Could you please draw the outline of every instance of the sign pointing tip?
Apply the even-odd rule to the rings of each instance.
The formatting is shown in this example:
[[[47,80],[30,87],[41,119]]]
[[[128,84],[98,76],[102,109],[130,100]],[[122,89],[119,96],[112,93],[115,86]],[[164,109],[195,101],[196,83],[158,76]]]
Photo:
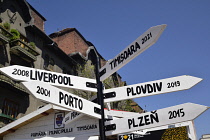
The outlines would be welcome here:
[[[136,57],[147,49],[155,43],[161,35],[165,28],[166,28],[166,24],[164,24],[162,25],[154,26],[150,28],[140,36],[123,50],[116,56],[105,64],[100,70],[100,76],[101,74],[100,81],[106,80],[105,79],[107,78],[112,74],[118,70]]]

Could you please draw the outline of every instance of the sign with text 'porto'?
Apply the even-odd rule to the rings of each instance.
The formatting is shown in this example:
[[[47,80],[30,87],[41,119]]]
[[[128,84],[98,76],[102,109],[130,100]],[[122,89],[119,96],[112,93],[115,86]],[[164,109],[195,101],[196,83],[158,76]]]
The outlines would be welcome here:
[[[64,87],[72,88],[77,89],[89,91],[93,92],[97,92],[96,81],[97,80],[92,79],[75,76],[71,75],[54,72],[37,69],[33,68],[25,67],[17,65],[12,65],[14,66],[11,66],[0,68],[0,72],[1,71],[13,79],[19,81],[38,81],[46,83],[57,86]]]
[[[102,81],[109,77],[112,74],[118,70],[129,62],[144,51],[156,42],[166,27],[165,23],[164,25],[160,25],[149,28],[145,33],[140,36],[127,47],[122,51],[115,57],[111,60],[107,62],[105,66],[103,66],[100,70],[100,76],[101,74],[100,80]]]
[[[104,98],[105,96],[104,102],[111,102],[129,99],[137,98],[155,95],[177,91],[184,90],[188,89],[192,87],[198,83],[203,79],[191,76],[185,75],[183,76],[174,77],[160,80],[159,80],[142,83],[138,84],[121,87],[104,90]]]
[[[134,116],[112,120],[105,123],[106,134],[107,136],[112,135],[129,132],[156,127],[172,124],[182,122],[193,120],[209,108],[209,107],[197,104],[190,103],[186,103],[184,104],[178,105],[170,107],[141,114]]]
[[[87,100],[75,95],[68,92],[47,84],[41,82],[35,81],[31,82],[22,82],[22,83],[31,93],[33,95],[38,99],[64,108],[88,115],[95,118],[101,118],[100,111],[101,106],[97,104]]]
[[[63,124],[65,124],[65,125],[73,122],[79,119],[84,116],[84,114],[74,111],[72,111],[67,114],[65,116],[63,120]],[[94,100],[97,99],[97,96],[94,96],[89,100],[92,101]]]

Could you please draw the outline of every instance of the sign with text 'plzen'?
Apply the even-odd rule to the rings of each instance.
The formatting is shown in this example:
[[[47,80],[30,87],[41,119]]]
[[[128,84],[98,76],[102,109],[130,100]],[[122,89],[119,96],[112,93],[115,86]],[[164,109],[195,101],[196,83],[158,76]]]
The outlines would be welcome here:
[[[162,126],[176,123],[188,121],[193,120],[209,108],[209,107],[197,104],[189,103],[179,105],[170,107],[141,114],[134,116],[112,120],[105,123],[106,127],[106,134],[107,136],[112,135],[129,132],[145,129]]]
[[[97,92],[96,81],[97,80],[92,79],[75,76],[71,75],[54,72],[37,69],[33,68],[25,67],[17,65],[12,65],[14,66],[11,66],[0,68],[0,72],[1,71],[13,79],[19,81],[37,81],[46,83],[57,86],[64,87],[72,88],[77,89],[89,91],[93,92]]]
[[[129,99],[137,98],[155,95],[177,91],[184,90],[188,89],[192,87],[201,81],[203,79],[195,77],[186,75],[182,76],[175,77],[159,80],[142,83],[138,84],[121,87],[104,90],[104,95],[105,97],[104,102],[111,102]]]
[[[100,76],[101,74],[100,80],[102,81],[109,77],[112,74],[118,70],[129,62],[144,51],[156,42],[166,27],[165,23],[164,25],[160,25],[149,28],[147,31],[140,36],[127,47],[122,51],[115,57],[111,60],[106,63],[100,70]]]
[[[97,104],[87,100],[75,95],[68,92],[47,84],[41,82],[35,81],[33,82],[22,82],[22,83],[31,93],[33,95],[38,99],[64,108],[78,112],[83,113],[89,116],[100,119],[101,117],[101,115],[99,114],[101,106]]]

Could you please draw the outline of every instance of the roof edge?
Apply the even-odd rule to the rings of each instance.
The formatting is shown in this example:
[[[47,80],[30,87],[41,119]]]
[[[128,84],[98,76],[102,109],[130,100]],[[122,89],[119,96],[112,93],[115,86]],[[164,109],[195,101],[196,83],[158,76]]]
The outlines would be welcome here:
[[[9,133],[14,132],[19,128],[25,125],[30,123],[35,120],[47,115],[48,114],[53,111],[53,105],[51,104],[49,104],[37,110],[22,117],[12,122],[1,128],[0,129],[0,137],[1,137]]]

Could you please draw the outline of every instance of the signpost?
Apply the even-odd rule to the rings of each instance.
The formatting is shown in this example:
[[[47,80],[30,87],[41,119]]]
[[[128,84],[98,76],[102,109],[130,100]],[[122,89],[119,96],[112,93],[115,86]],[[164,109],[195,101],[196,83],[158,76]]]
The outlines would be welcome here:
[[[181,76],[170,78],[159,80],[148,82],[132,85],[121,87],[104,90],[104,98],[105,96],[104,102],[111,102],[123,100],[130,99],[155,95],[177,91],[184,90],[188,89],[192,87],[201,81],[203,79],[195,77],[184,75],[185,76]]]
[[[188,89],[200,82],[203,79],[191,76],[181,76],[159,80],[121,87],[106,90],[103,95],[103,86],[101,81],[105,80],[105,79],[125,65],[144,51],[156,42],[167,26],[164,24],[149,28],[149,29],[135,40],[115,57],[109,61],[100,69],[100,59],[97,54],[93,60],[96,60],[96,80],[75,76],[26,67],[16,65],[0,68],[0,71],[4,73],[13,79],[19,81],[38,99],[73,111],[64,118],[64,124],[81,118],[84,114],[99,119],[100,140],[105,140],[107,135],[112,135],[154,128],[187,121],[193,120],[205,111],[209,107],[191,103],[187,103],[150,112],[134,115],[130,115],[124,118],[116,119],[109,121],[105,123],[104,102],[111,102],[160,94]],[[53,86],[57,86],[89,91],[93,92],[97,92],[97,98],[98,104],[92,102]]]
[[[112,74],[118,70],[129,62],[140,54],[156,42],[166,27],[165,23],[164,25],[160,25],[149,28],[147,31],[140,36],[128,46],[115,57],[113,59],[106,63],[106,65],[101,68],[100,71],[100,76],[101,74],[100,80],[102,81],[109,77]]]
[[[26,67],[21,66],[17,65],[14,65],[12,66],[0,68],[0,72],[1,71],[13,79],[19,81],[37,81],[47,83],[56,86],[65,87],[83,90],[94,92],[97,92],[96,80],[92,79],[86,78],[70,75],[59,73],[48,71],[37,69]]]
[[[33,82],[22,82],[22,83],[36,98],[49,103],[65,108],[71,110],[78,112],[83,113],[89,116],[96,118],[101,118],[100,111],[101,106],[92,102],[70,93],[68,92],[52,86],[51,85],[40,82],[35,81]]]
[[[65,125],[73,122],[79,119],[85,115],[83,114],[78,112],[72,111],[67,114],[65,116],[63,120],[63,124],[65,124]],[[93,96],[90,100],[91,101],[95,100],[97,98]]]
[[[193,120],[209,108],[206,106],[190,103],[186,103],[179,105],[170,107],[150,112],[140,114],[135,116],[109,121],[105,123],[106,135],[112,135],[129,132],[156,127],[182,122],[187,121]]]

